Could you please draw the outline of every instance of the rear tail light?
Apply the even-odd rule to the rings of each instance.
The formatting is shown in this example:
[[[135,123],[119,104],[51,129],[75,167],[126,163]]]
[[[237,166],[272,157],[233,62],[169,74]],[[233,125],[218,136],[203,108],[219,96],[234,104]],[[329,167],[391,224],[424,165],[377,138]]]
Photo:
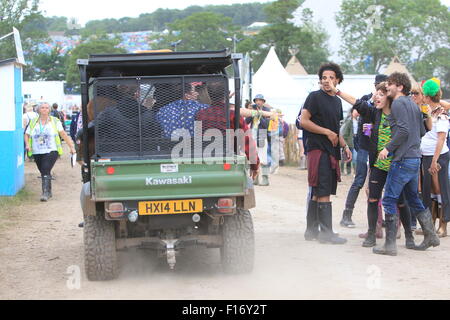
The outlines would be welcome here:
[[[230,171],[232,167],[232,165],[227,163],[226,162],[223,166],[224,171]]]
[[[123,203],[116,202],[114,203],[108,203],[105,209],[109,216],[114,219],[123,217],[126,213],[125,210]]]
[[[232,198],[220,198],[216,206],[218,212],[224,214],[233,213],[236,207]]]
[[[115,168],[113,167],[108,167],[106,170],[107,174],[109,175],[113,175],[115,172]]]

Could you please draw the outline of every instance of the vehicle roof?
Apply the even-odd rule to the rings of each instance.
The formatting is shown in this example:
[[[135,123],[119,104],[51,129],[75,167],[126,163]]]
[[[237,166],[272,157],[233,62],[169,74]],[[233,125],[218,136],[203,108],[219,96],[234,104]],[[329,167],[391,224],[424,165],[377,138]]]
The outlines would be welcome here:
[[[150,76],[180,74],[216,74],[221,72],[232,63],[231,52],[228,49],[220,51],[186,52],[154,52],[121,54],[96,54],[90,55],[88,60],[79,60],[78,64],[87,64],[87,69],[88,77],[96,77],[102,75],[105,70],[112,70],[120,72],[122,76]]]

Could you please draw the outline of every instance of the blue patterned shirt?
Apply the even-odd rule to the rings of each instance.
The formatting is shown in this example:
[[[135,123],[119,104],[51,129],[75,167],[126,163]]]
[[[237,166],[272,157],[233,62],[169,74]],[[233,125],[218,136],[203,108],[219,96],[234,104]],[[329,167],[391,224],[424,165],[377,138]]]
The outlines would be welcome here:
[[[198,111],[211,107],[206,104],[202,104],[197,101],[193,100],[179,100],[174,102],[173,102],[166,105],[159,110],[156,116],[157,121],[159,122],[163,130],[163,136],[170,139],[174,131],[178,129],[187,129],[190,133],[191,136],[194,136],[194,126],[197,113]]]

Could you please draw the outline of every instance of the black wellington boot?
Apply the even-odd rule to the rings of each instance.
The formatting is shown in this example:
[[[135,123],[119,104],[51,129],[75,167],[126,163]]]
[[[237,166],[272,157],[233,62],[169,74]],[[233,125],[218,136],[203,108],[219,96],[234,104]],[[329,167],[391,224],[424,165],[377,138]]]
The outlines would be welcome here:
[[[306,241],[312,241],[317,240],[317,239],[319,232],[319,226],[317,214],[317,201],[311,200],[309,202],[307,214],[307,227],[306,231],[304,235]]]
[[[318,203],[318,216],[320,227],[320,231],[318,237],[319,243],[342,244],[346,244],[347,240],[338,236],[338,235],[333,232],[332,225],[332,202],[324,202],[322,203]]]
[[[352,216],[353,210],[351,209],[345,209],[343,213],[343,216],[341,221],[340,224],[343,227],[351,228],[355,228],[355,225],[351,218]]]
[[[50,197],[51,180],[51,176],[42,176],[42,194],[40,200],[43,202],[47,202]]]
[[[386,238],[384,246],[373,248],[373,253],[377,254],[395,256],[397,255],[396,239],[397,231],[397,214],[385,214],[386,232]]]
[[[436,233],[434,225],[431,214],[429,209],[427,209],[417,214],[417,219],[423,231],[424,235],[424,240],[420,245],[415,247],[415,250],[421,251],[425,251],[427,249],[432,246],[436,247],[440,245],[440,240]]]
[[[405,245],[407,249],[415,249],[416,245],[415,245],[413,233],[411,227],[411,213],[409,207],[406,205],[402,207],[399,206],[399,214],[401,222],[405,231]]]
[[[48,197],[51,198],[52,198],[52,180],[55,180],[53,179],[49,179],[48,186]]]
[[[367,212],[368,226],[368,230],[367,237],[361,246],[366,247],[372,247],[376,246],[376,231],[378,216],[378,202],[368,202]]]

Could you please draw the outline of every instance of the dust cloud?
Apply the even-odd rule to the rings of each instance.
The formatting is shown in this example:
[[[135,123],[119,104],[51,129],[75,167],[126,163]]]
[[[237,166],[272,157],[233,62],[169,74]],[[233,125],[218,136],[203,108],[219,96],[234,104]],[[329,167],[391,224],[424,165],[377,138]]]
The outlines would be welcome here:
[[[362,248],[358,234],[366,230],[365,198],[363,193],[358,200],[354,215],[355,229],[340,228],[339,224],[347,191],[351,185],[352,177],[344,177],[333,200],[334,231],[349,240],[344,246],[323,245],[304,240],[307,181],[306,172],[292,168],[282,167],[277,175],[272,175],[270,187],[256,187],[257,207],[252,210],[255,229],[256,250],[254,271],[244,275],[225,275],[222,270],[219,249],[187,248],[178,255],[175,270],[170,270],[164,258],[157,258],[153,251],[134,249],[119,252],[120,274],[116,280],[104,282],[89,282],[85,276],[83,263],[83,231],[77,225],[83,219],[79,203],[79,191],[81,186],[79,168],[70,169],[67,153],[57,163],[54,170],[57,180],[53,182],[54,198],[45,204],[39,202],[40,179],[34,163],[26,162],[26,180],[29,188],[35,192],[33,200],[19,207],[7,221],[8,226],[0,229],[0,299],[166,299],[170,300],[199,299],[217,300],[238,299],[272,300],[309,299],[440,299],[450,296],[450,275],[443,271],[449,268],[450,240],[443,239],[441,246],[424,252],[416,252],[404,249],[404,238],[398,241],[399,253],[398,257],[382,257],[372,254],[371,249]],[[72,278],[78,274],[68,271],[80,270],[78,282]],[[423,238],[416,236],[416,243]],[[431,269],[439,271],[430,274]]]

